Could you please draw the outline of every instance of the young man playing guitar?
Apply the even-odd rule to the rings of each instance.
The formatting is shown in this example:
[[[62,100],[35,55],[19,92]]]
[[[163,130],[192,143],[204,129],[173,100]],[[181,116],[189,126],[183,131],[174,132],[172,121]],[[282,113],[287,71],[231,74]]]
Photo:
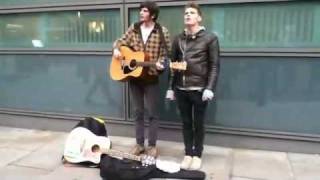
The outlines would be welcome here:
[[[198,5],[194,3],[189,3],[185,8],[184,18],[185,30],[174,39],[172,46],[172,60],[186,61],[187,67],[186,71],[176,71],[172,73],[169,90],[168,89],[166,97],[173,100],[175,95],[177,99],[177,102],[183,124],[183,134],[185,149],[185,155],[180,168],[187,169],[200,169],[201,165],[201,158],[203,150],[204,133],[204,125],[205,113],[209,100],[213,99],[215,87],[217,83],[219,68],[219,45],[217,36],[210,32],[206,31],[204,27],[200,25],[202,18],[202,14]]]
[[[164,48],[170,49],[170,40],[168,31],[165,27],[161,26],[156,22],[159,12],[159,8],[155,2],[146,1],[140,4],[140,21],[130,26],[124,35],[114,43],[113,57],[120,60],[123,58],[120,49],[121,46],[126,46],[136,51],[143,51],[149,58],[150,62],[155,62],[155,66],[147,67],[145,75],[147,77],[141,78],[134,78],[129,80],[129,86],[130,92],[133,102],[136,136],[136,144],[130,152],[133,154],[138,155],[144,152],[145,150],[148,155],[156,157],[158,155],[158,151],[156,147],[159,114],[158,111],[159,96],[158,98],[159,90],[158,76],[164,68],[163,64],[169,51]],[[149,123],[148,142],[148,146],[146,150],[144,144],[145,139],[144,130],[144,109],[146,109]]]

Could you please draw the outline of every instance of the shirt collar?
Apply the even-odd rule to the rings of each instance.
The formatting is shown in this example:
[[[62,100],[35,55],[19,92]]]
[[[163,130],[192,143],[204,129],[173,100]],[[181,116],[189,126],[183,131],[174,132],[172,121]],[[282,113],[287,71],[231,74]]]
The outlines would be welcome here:
[[[205,27],[203,26],[199,26],[199,28],[196,32],[192,34],[188,32],[186,28],[184,30],[184,34],[187,35],[194,35],[201,31],[201,30],[205,30]]]

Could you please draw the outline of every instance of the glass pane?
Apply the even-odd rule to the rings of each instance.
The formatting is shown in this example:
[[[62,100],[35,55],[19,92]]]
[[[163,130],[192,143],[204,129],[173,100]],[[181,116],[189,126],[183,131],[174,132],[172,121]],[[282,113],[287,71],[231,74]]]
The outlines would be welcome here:
[[[320,47],[320,39],[318,34],[320,33],[319,25],[320,19],[320,2],[280,2],[278,3],[241,4],[233,5],[211,6],[206,6],[203,8],[206,19],[205,23],[208,28],[219,36],[222,46],[222,47],[233,48],[306,48]]]
[[[320,2],[288,2],[266,3],[235,4],[213,5],[204,5],[201,7],[203,12],[203,23],[206,28],[219,36],[220,44],[222,48],[320,48]],[[174,7],[161,7],[160,13],[159,22],[168,28],[172,37],[183,30],[183,6],[178,6]],[[130,24],[138,20],[138,9],[130,9],[129,14]]]
[[[0,108],[12,108],[39,111],[65,113],[99,115],[103,115],[109,117],[124,118],[124,113],[123,98],[124,100],[123,90],[124,86],[111,80],[106,72],[109,72],[109,64],[110,56],[107,57],[108,61],[106,61],[106,57],[102,56],[76,55],[0,55]]]
[[[88,49],[103,48],[111,48],[114,40],[121,35],[121,28],[120,9],[109,9],[107,10],[75,11],[41,13],[26,13],[20,14],[0,15],[0,48],[84,48]]]
[[[209,114],[208,123],[214,125],[241,128],[261,129],[315,134],[319,134],[320,121],[317,119],[320,115],[319,107],[320,105],[320,80],[318,76],[320,73],[320,58],[287,58],[279,57],[275,58],[259,57],[230,57],[228,58],[222,58],[222,61],[217,94],[218,99],[214,108],[208,111]]]

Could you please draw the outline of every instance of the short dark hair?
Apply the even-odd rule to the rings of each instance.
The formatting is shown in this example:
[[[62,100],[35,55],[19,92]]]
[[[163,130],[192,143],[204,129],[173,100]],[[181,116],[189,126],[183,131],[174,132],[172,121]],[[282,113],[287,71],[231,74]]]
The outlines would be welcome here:
[[[140,5],[140,9],[145,8],[147,8],[149,10],[150,14],[150,16],[154,16],[153,19],[155,21],[157,20],[159,13],[159,9],[158,5],[154,2],[148,1],[144,1],[146,2],[142,2]]]
[[[185,9],[190,8],[196,9],[199,15],[202,16],[202,13],[199,5],[193,2],[188,3],[185,7]]]

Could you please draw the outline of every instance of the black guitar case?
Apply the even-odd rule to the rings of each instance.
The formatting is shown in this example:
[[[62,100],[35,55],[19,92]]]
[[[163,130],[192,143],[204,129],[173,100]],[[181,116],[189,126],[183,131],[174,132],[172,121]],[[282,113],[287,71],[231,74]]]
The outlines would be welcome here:
[[[83,127],[89,130],[93,133],[98,136],[104,136],[108,137],[107,132],[104,121],[101,119],[94,117],[85,117],[84,120],[80,121],[73,129],[74,129],[78,127]]]
[[[122,160],[108,156],[109,155],[104,155],[100,163],[100,175],[103,180],[147,180],[153,178],[166,178],[177,179],[200,180],[205,180],[205,173],[201,171],[181,170],[176,173],[167,173],[157,169],[155,165],[146,166],[142,166],[140,162],[136,161],[128,160],[126,159]]]

